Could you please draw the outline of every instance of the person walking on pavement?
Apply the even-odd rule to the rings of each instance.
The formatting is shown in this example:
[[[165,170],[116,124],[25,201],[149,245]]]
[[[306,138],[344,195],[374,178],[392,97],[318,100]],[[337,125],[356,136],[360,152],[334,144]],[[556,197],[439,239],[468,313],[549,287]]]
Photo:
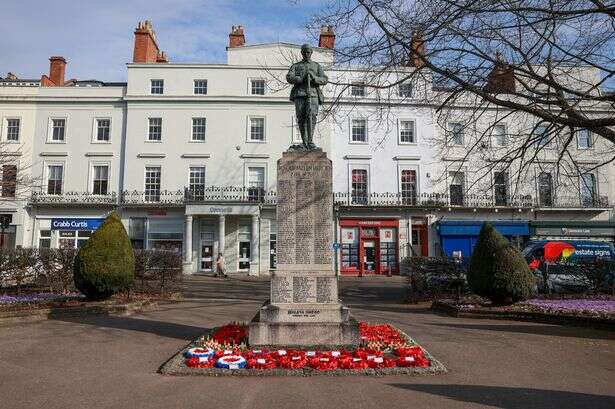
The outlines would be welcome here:
[[[225,271],[225,260],[222,254],[223,253],[219,253],[217,258],[216,261],[216,275],[217,277],[221,277],[228,278],[228,277]]]

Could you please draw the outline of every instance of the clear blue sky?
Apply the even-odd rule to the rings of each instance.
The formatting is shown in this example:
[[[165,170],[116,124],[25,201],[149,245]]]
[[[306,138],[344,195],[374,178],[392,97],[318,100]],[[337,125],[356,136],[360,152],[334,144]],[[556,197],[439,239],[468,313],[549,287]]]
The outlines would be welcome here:
[[[68,59],[66,78],[97,79],[108,81],[125,81],[125,63],[132,59],[133,32],[139,20],[152,19],[159,44],[173,62],[195,62],[208,63],[225,62],[225,50],[228,40],[228,34],[232,25],[244,25],[248,44],[279,41],[299,43],[313,40],[315,33],[307,32],[306,23],[327,1],[323,0],[90,0],[55,0],[51,1],[21,0],[2,0],[0,7],[2,22],[0,26],[0,76],[4,77],[9,70],[22,78],[38,78],[49,70],[48,56],[61,55]]]

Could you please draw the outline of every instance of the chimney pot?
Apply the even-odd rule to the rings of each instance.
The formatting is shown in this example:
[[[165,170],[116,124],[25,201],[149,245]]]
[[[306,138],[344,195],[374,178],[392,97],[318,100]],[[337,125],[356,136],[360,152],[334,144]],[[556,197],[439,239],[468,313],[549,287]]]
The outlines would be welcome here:
[[[134,32],[135,37],[134,39],[133,62],[136,63],[157,63],[161,52],[159,48],[153,26],[150,20],[146,20],[144,21],[139,21]],[[168,62],[168,58],[167,60],[161,62]]]
[[[330,25],[322,25],[321,28],[319,40],[319,47],[330,49],[334,49],[335,43],[335,38],[336,38],[333,27]]]
[[[42,86],[63,86],[65,82],[65,70],[67,62],[65,58],[61,56],[53,56],[49,58],[50,63],[49,76],[42,76],[47,79],[42,79]]]
[[[240,47],[245,45],[245,36],[243,26],[238,25],[236,26],[232,26],[232,29],[229,35],[229,44],[228,48],[233,48]]]
[[[425,56],[425,45],[423,40],[420,36],[415,34],[412,38],[410,43],[410,47],[411,51],[409,60],[407,65],[419,69],[425,66],[424,58]]]

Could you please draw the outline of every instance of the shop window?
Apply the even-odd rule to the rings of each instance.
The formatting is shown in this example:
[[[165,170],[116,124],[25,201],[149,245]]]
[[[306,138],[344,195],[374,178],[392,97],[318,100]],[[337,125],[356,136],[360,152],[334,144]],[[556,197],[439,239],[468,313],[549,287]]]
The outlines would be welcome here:
[[[144,249],[145,247],[146,229],[145,218],[129,218],[129,235],[133,249]]]
[[[64,249],[77,248],[81,248],[87,241],[91,235],[93,231],[85,231],[81,230],[77,231],[73,230],[59,230],[59,248]]]
[[[238,232],[238,262],[239,260],[238,268],[239,270],[248,271],[250,268],[251,246],[251,239],[250,226],[244,225],[240,225]]]
[[[163,218],[161,219],[149,219],[148,224],[147,236],[148,242],[148,249],[170,251],[178,253],[182,253],[183,229],[183,219],[178,219]]]
[[[359,247],[358,228],[354,227],[355,228],[342,228],[341,231],[342,236],[341,255],[341,264],[342,268],[352,268],[359,269]]]
[[[397,228],[380,228],[380,262],[381,270],[385,272],[392,271],[396,271],[398,267],[397,264]]]
[[[269,261],[270,269],[276,269],[277,263],[277,234],[270,234],[269,247]]]
[[[40,248],[44,248],[48,249],[51,248],[51,230],[40,230],[39,235],[39,243],[38,247]]]
[[[367,204],[368,194],[368,174],[366,169],[353,169],[351,178],[352,182],[351,189],[352,187],[352,204]]]
[[[421,244],[420,239],[420,230],[418,229],[412,229],[411,245],[414,246],[418,246]]]

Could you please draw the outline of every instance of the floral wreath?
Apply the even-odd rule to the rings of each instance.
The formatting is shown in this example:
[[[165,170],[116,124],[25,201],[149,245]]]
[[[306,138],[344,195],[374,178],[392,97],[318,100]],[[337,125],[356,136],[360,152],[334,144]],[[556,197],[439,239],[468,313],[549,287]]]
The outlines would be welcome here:
[[[246,359],[239,355],[225,355],[221,357],[216,361],[216,367],[224,369],[241,369],[245,368],[247,363]]]
[[[197,358],[204,357],[208,358],[214,355],[215,351],[213,349],[204,347],[193,347],[188,349],[188,350],[184,352],[184,356],[187,358]]]

